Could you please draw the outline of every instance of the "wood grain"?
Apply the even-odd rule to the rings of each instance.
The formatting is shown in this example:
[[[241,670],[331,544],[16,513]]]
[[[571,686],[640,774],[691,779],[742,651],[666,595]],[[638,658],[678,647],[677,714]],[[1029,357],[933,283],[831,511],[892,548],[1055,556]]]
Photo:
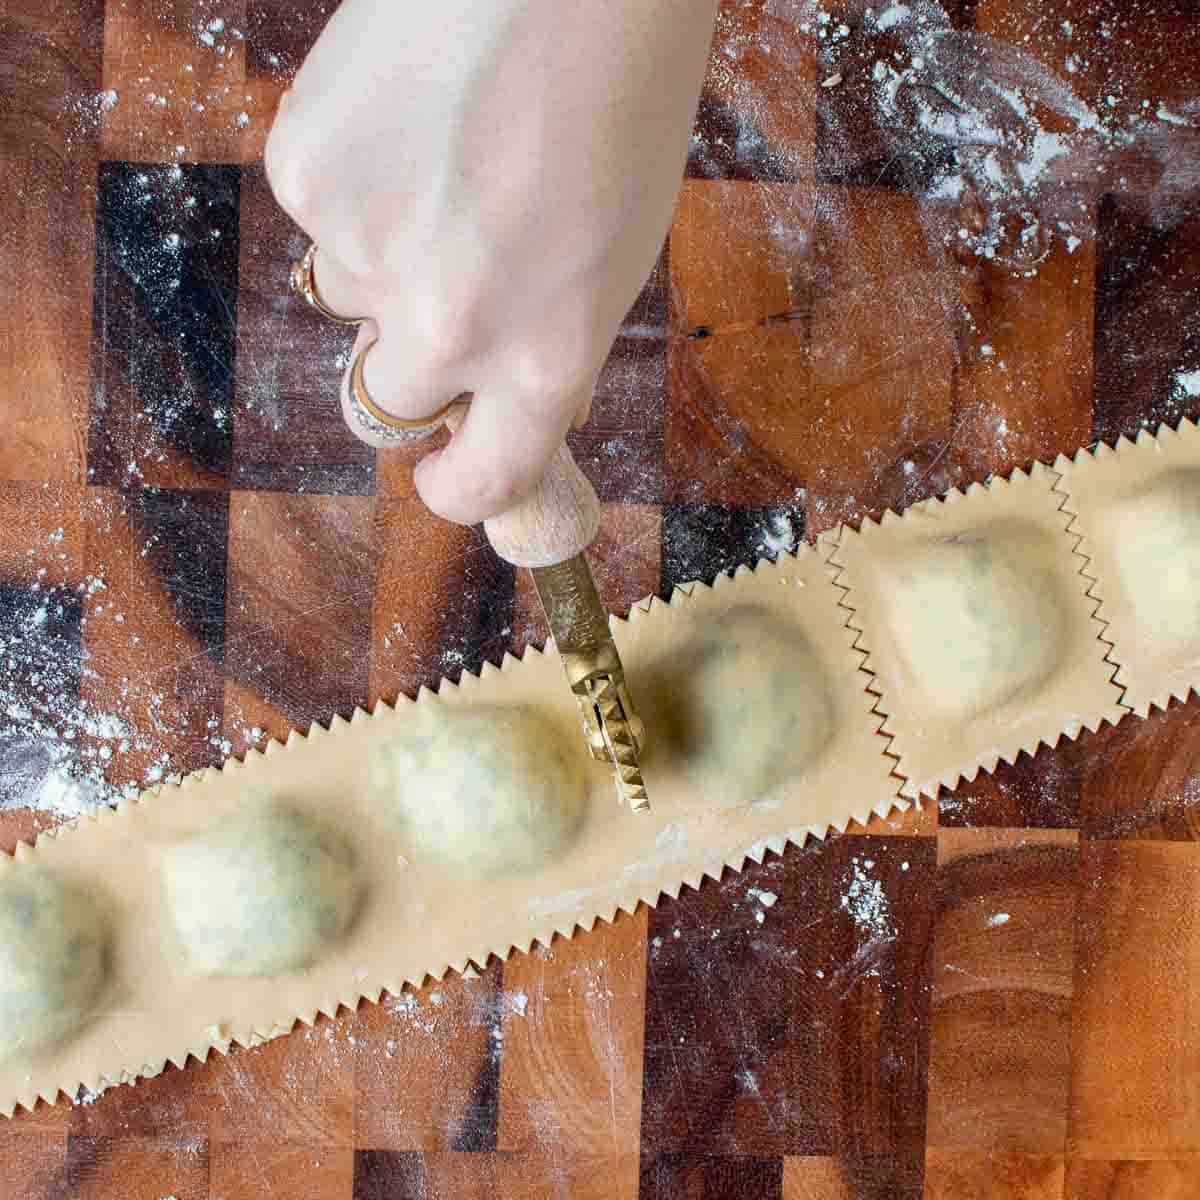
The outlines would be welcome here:
[[[335,1022],[322,1017],[312,1028],[299,1028],[292,1036],[218,1058],[212,1057],[203,1078],[205,1108],[209,1118],[208,1138],[216,1155],[224,1144],[244,1141],[250,1129],[271,1128],[273,1142],[295,1143],[313,1150],[353,1146],[355,1089],[354,1016],[345,1013]]]
[[[946,310],[953,278],[937,247],[929,246],[914,199],[886,188],[818,188],[814,235],[817,240],[812,319],[812,391],[807,408],[799,411],[785,441],[808,490],[809,532],[815,535],[845,519],[908,503],[920,494],[943,490],[957,481],[948,452],[954,437],[953,404],[955,329]]]
[[[854,1200],[854,1195],[837,1159],[830,1157],[792,1157],[784,1159],[781,1200]]]
[[[639,1193],[639,1161],[636,1154],[613,1159],[586,1154],[576,1155],[545,1155],[533,1153],[495,1155],[495,1195],[518,1200],[542,1200],[547,1197],[567,1196],[581,1200],[637,1200]]]
[[[556,938],[550,947],[512,958],[505,966],[505,992],[502,1006],[504,1043],[497,1148],[502,1151],[533,1151],[545,1157],[595,1156],[615,1159],[636,1159],[640,1144],[643,1053],[647,914],[643,908],[634,918],[621,914],[611,926],[599,925],[589,940]]]
[[[240,168],[226,165],[151,166],[111,161],[100,166],[88,430],[88,482],[116,487],[227,488],[236,354]]]
[[[6,1200],[38,1200],[57,1189],[60,1193],[65,1190],[67,1177],[66,1164],[67,1140],[65,1128],[57,1133],[40,1131],[23,1125],[0,1129],[0,1161],[3,1165]]]
[[[1082,826],[1084,835],[1099,839],[1133,838],[1195,841],[1199,835],[1197,803],[1200,799],[1200,710],[1194,702],[1183,706],[1173,700],[1166,711],[1153,711],[1146,721],[1125,720],[1117,729],[1105,731],[1099,750],[1080,762]]]
[[[229,574],[225,657],[228,677],[249,688],[284,714],[291,725],[306,728],[313,720],[327,721],[333,712],[347,714],[367,699],[371,606],[376,568],[376,552],[372,538],[371,501],[356,496],[319,496],[238,490],[229,494]]]
[[[1172,1161],[1135,1161],[1071,1160],[1067,1169],[1063,1200],[1139,1200],[1143,1197],[1152,1197],[1156,1200],[1190,1200],[1200,1188],[1200,1164],[1194,1158]]]
[[[147,1195],[174,1195],[179,1200],[208,1200],[210,1183],[208,1150],[204,1143],[179,1143],[173,1146],[157,1140],[142,1144],[131,1138],[92,1138],[71,1136],[66,1150],[69,1193],[80,1200],[134,1200]]]
[[[1079,885],[1077,836],[1070,832],[944,829],[938,834],[938,904],[934,956],[927,1142],[932,1149],[1061,1155],[1064,1151],[1067,1125],[1071,1021],[1075,963],[1075,919]]]
[[[355,1145],[390,1152],[467,1152],[478,1154],[496,1149],[500,1066],[503,1043],[502,1006],[503,971],[496,963],[478,979],[451,976],[422,990],[390,998],[381,1006],[363,1006],[353,1032],[356,1067],[355,1094]]]
[[[324,494],[370,495],[375,489],[375,452],[346,429],[338,399],[342,376],[348,364],[353,332],[324,320],[289,291],[289,269],[308,246],[308,240],[275,204],[260,165],[243,172],[239,208],[238,246],[237,368],[232,418],[231,483],[242,489]]]
[[[0,151],[6,176],[0,195],[0,276],[10,282],[10,297],[0,329],[0,393],[4,398],[5,432],[0,441],[0,480],[84,482],[86,467],[86,404],[96,206],[95,176],[99,153],[99,102],[103,5],[101,0],[50,5],[14,0],[0,15]]]
[[[1060,453],[1070,453],[1091,441],[1095,241],[1077,216],[1075,227],[1084,236],[1070,250],[1061,238],[1052,242],[1039,262],[1024,273],[984,259],[963,275],[962,294],[970,322],[959,336],[965,341],[956,379],[955,438],[949,456],[960,478],[979,478],[991,471],[1006,474],[1035,460],[1052,461]],[[1088,213],[1087,196],[1079,204]]]
[[[278,1141],[273,1138],[248,1139],[228,1144],[213,1152],[210,1164],[210,1200],[326,1200],[347,1200],[352,1194],[354,1175],[354,1151],[341,1147],[311,1147]]]
[[[379,488],[373,509],[373,535],[380,552],[372,609],[370,696],[393,702],[399,694],[414,696],[422,686],[434,687],[442,672],[444,610],[459,583],[462,559],[476,543],[469,531],[441,520],[426,510],[412,486],[409,464],[395,462],[390,451],[380,462]],[[420,588],[413,586],[413,579],[423,580]]]
[[[219,761],[219,751],[210,741],[223,709],[222,663],[225,622],[226,495],[213,492],[120,490],[90,487],[85,505],[85,576],[104,585],[85,598],[83,644],[91,668],[82,678],[81,696],[98,726],[91,724],[83,745],[94,753],[116,752],[127,743],[125,764],[135,779],[155,782],[175,773],[186,773]]]
[[[597,381],[589,420],[583,428],[569,433],[568,440],[577,462],[596,489],[602,503],[655,504],[662,501],[664,485],[663,432],[666,397],[668,322],[668,247],[666,243],[658,261],[626,317]]]
[[[1200,359],[1200,336],[1189,318],[1195,307],[1193,271],[1200,254],[1200,217],[1187,206],[1171,205],[1161,214],[1145,198],[1116,195],[1103,197],[1097,216],[1097,301],[1096,306],[1094,436],[1111,442],[1123,434],[1134,437],[1140,428],[1199,414],[1200,404],[1174,383],[1177,372]]]
[[[671,250],[672,337],[668,347],[669,386],[665,429],[666,497],[673,501],[760,504],[793,500],[801,480],[795,474],[795,464],[777,457],[805,413],[809,390],[807,383],[808,346],[809,240],[795,233],[811,225],[812,190],[789,184],[755,185],[739,182],[693,181],[681,192]]]
[[[104,115],[103,146],[105,157],[144,163],[210,162],[235,163],[243,160],[244,131],[255,119],[265,125],[271,110],[262,113],[246,89],[245,0],[221,5],[220,14],[204,0],[182,0],[167,7],[152,0],[106,0],[104,20],[104,88],[117,96]]]
[[[785,1200],[1182,1200],[1200,1194],[1195,979],[1200,702],[1194,700],[1004,766],[930,805],[705,886],[590,936],[370,1006],[276,1043],[0,1124],[0,1198],[371,1200],[469,1196]],[[10,0],[0,17],[0,265],[12,293],[0,319],[0,639],[52,596],[49,666],[59,713],[114,714],[132,734],[77,739],[117,788],[208,761],[354,704],[427,686],[545,636],[528,581],[498,561],[480,534],[433,519],[411,489],[411,465],[437,443],[375,455],[344,430],[336,401],[348,338],[289,297],[286,270],[307,240],[275,207],[258,160],[275,103],[336,6],[288,0]],[[605,508],[592,559],[603,598],[612,608],[795,544],[833,526],[1047,454],[1200,412],[1180,375],[1200,368],[1199,26],[1190,1],[954,0],[923,9],[948,53],[941,83],[1004,110],[1013,81],[1047,67],[1118,136],[1075,135],[1025,83],[1009,137],[1067,133],[1083,151],[1051,158],[1028,214],[1010,212],[1009,244],[1038,219],[1025,264],[984,260],[966,244],[991,205],[1030,198],[952,194],[972,142],[889,117],[874,77],[878,61],[912,64],[913,41],[851,1],[723,0],[673,230],[600,375],[591,423],[569,441]],[[10,849],[52,819],[0,803],[0,847]],[[3,687],[22,698],[46,690],[34,661],[11,667],[0,648]],[[0,714],[0,772],[10,775],[22,719]]]
[[[1165,1158],[1193,1151],[1200,1142],[1200,1033],[1191,1017],[1200,968],[1200,928],[1196,899],[1200,892],[1200,857],[1194,846],[1174,843],[1084,842],[1081,853],[1081,889],[1075,986],[1077,993],[1071,1028],[1071,1098],[1068,1131],[1068,1153],[1091,1158]]]
[[[905,1194],[919,1183],[924,1134],[924,1019],[933,853],[931,838],[854,837],[756,867],[684,894],[679,903],[651,913],[647,986],[646,1058],[642,1124],[643,1170],[662,1154],[750,1155],[759,1158],[840,1153],[856,1186]]]
[[[1064,1164],[1062,1156],[1007,1153],[993,1154],[931,1151],[926,1158],[926,1200],[1025,1200],[1063,1200]]]

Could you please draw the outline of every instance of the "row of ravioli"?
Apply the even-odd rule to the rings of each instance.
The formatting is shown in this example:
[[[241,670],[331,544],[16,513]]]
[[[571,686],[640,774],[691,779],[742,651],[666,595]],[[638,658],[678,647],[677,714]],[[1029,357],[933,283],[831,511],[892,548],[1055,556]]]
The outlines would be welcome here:
[[[193,980],[281,979],[308,971],[356,935],[355,925],[370,901],[373,873],[366,841],[380,831],[340,827],[325,817],[313,795],[285,795],[266,783],[247,790],[244,805],[183,834],[154,837],[143,866],[154,879],[158,915],[145,926],[163,942],[159,958]],[[542,863],[567,856],[584,833],[590,797],[582,739],[569,739],[529,708],[494,704],[448,708],[435,699],[409,708],[400,727],[372,747],[360,777],[343,784],[378,800],[385,837],[394,838],[401,863],[435,864],[484,891],[500,875],[536,875]],[[764,795],[828,749],[833,718],[827,702],[811,703],[822,676],[802,635],[766,608],[737,603],[688,639],[682,654],[665,655],[647,671],[649,702],[658,716],[659,753],[677,762],[698,782],[715,782],[737,802]],[[130,968],[115,961],[122,914],[104,899],[103,880],[91,886],[48,863],[0,864],[0,1061],[31,1062],[83,1033],[104,1009],[120,1002],[121,978]],[[747,725],[760,704],[767,715],[752,738]]]
[[[844,528],[826,547],[866,664],[905,795],[931,797],[1005,761],[1134,713],[1141,716],[1200,687],[1200,431],[1188,422],[1067,458],[925,502],[856,529]]]
[[[948,495],[826,539],[818,552],[828,563],[806,585],[827,590],[831,621],[824,631],[789,621],[780,605],[732,604],[671,653],[647,660],[631,680],[638,705],[653,714],[654,753],[680,764],[700,795],[763,808],[791,781],[849,771],[846,725],[869,729],[859,748],[896,757],[905,795],[930,795],[1018,753],[1186,694],[1200,677],[1200,433],[1187,424],[1170,430]],[[377,881],[366,829],[346,828],[268,788],[236,816],[161,842],[149,857],[161,902],[163,954],[194,979],[286,978],[309,970],[353,936]],[[536,875],[546,862],[569,857],[588,833],[589,777],[576,746],[530,711],[496,704],[447,710],[418,705],[364,766],[387,828],[409,856],[485,882],[496,875]],[[0,1063],[30,1063],[85,1032],[120,983],[113,949],[122,915],[86,885],[36,863],[0,864]],[[837,676],[837,654],[819,642],[851,629],[865,663]],[[873,736],[872,703],[890,743]]]
[[[308,802],[294,803],[265,785],[248,789],[245,806],[189,834],[159,839],[144,857],[157,880],[163,957],[198,979],[261,978],[305,971],[350,935],[368,900],[372,876],[363,829],[337,827]],[[479,707],[445,714],[437,731],[423,712],[404,733],[388,739],[367,767],[367,785],[386,798],[406,853],[477,873],[520,870],[569,842],[579,827],[584,797],[578,773],[566,752],[529,713]],[[90,888],[41,863],[0,869],[0,1059],[35,1060],[38,1054],[78,1035],[105,1006],[119,1002],[120,970],[113,959],[122,914],[105,900],[103,880]],[[491,804],[429,803],[431,796],[490,796]]]

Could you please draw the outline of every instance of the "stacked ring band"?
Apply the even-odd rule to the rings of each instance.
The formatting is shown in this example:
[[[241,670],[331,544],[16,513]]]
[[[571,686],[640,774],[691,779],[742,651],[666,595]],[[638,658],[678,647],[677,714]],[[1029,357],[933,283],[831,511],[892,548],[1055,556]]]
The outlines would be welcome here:
[[[349,390],[350,408],[359,424],[369,433],[390,443],[412,442],[430,436],[444,423],[447,415],[458,401],[452,401],[430,416],[417,419],[402,418],[386,412],[375,403],[365,386],[364,369],[366,357],[377,342],[370,342],[356,355],[350,375]]]
[[[451,401],[431,416],[418,419],[401,418],[387,412],[378,406],[370,396],[365,384],[364,366],[367,355],[377,342],[368,342],[356,355],[350,372],[349,391],[350,410],[360,427],[372,436],[388,443],[404,443],[419,440],[431,435],[443,424],[448,413],[458,400]],[[312,242],[300,260],[293,264],[290,275],[291,287],[309,306],[334,322],[349,326],[359,326],[369,319],[364,317],[349,318],[336,313],[323,302],[316,285],[313,267],[317,246]]]
[[[314,275],[314,262],[317,249],[316,243],[311,243],[302,258],[293,264],[290,275],[290,287],[311,307],[327,318],[339,324],[350,326],[362,325],[368,318],[364,317],[346,317],[330,309],[323,301],[317,288]]]

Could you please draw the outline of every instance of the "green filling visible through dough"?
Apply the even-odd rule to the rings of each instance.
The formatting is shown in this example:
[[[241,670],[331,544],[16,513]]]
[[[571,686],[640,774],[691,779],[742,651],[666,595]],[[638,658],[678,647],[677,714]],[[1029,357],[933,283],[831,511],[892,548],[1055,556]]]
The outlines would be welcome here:
[[[577,760],[579,746],[529,712],[495,706],[460,709],[432,706],[416,713],[412,729],[390,740],[372,768],[372,783],[391,796],[412,850],[482,874],[521,870],[561,851],[576,838],[584,813],[585,785]]]
[[[835,734],[837,716],[824,669],[810,644],[797,628],[762,606],[747,604],[729,609],[671,655],[654,660],[638,674],[638,695],[645,695],[655,723],[651,752],[669,751],[699,784],[717,786],[736,803],[760,801],[786,780],[802,774],[820,761]]]
[[[184,959],[192,970],[205,975],[257,976],[310,966],[351,924],[360,902],[360,881],[352,848],[340,834],[286,807],[270,806],[224,829],[198,836],[170,848],[165,859],[165,883],[168,903]]]
[[[36,868],[19,867],[0,883],[0,1059],[33,1052],[70,1037],[88,1021],[103,987],[108,969],[108,930],[94,900],[73,888],[62,885]]]

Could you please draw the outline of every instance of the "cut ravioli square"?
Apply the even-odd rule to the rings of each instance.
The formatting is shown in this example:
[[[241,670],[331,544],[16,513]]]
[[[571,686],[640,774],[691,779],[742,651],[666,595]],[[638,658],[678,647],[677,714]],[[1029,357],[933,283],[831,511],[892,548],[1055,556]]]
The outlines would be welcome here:
[[[1144,431],[1134,444],[1122,438],[1113,449],[1101,444],[1093,454],[1081,450],[1072,461],[1062,457],[1056,464],[1069,511],[1075,515],[1073,531],[1082,536],[1080,549],[1088,558],[1087,572],[1094,580],[1092,594],[1102,603],[1098,614],[1107,624],[1105,637],[1114,644],[1113,659],[1121,665],[1115,679],[1124,689],[1123,702],[1144,718],[1152,705],[1165,709],[1172,697],[1185,701],[1190,690],[1200,686],[1200,429],[1186,420],[1175,431],[1162,426],[1154,437]]]
[[[880,526],[867,521],[859,532],[845,527],[830,560],[842,568],[840,577],[867,662],[905,782],[903,794],[932,796],[1025,751],[1120,718],[1119,692],[1109,680],[1112,674],[1081,568],[1051,472],[1039,465],[1034,470],[919,504],[898,517],[888,512]]]

